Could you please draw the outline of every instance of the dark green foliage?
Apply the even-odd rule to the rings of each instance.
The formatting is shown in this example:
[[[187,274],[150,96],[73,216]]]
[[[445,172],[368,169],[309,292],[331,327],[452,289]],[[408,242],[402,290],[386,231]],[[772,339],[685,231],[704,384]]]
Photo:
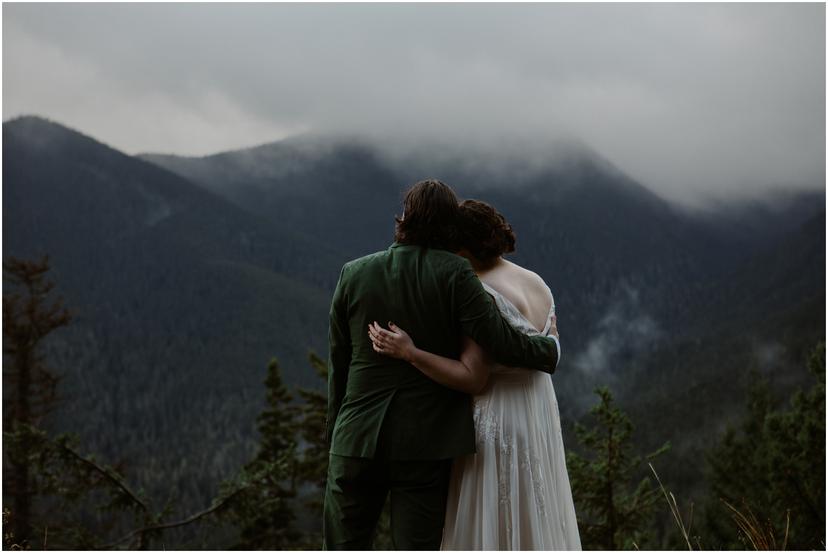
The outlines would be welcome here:
[[[808,367],[815,380],[809,389],[801,390],[795,394],[788,409],[772,413],[767,420],[769,471],[774,477],[771,483],[772,495],[772,506],[790,508],[792,524],[788,541],[792,549],[812,549],[825,547],[825,471],[826,447],[825,376],[825,346],[824,341],[810,356]]]
[[[294,434],[295,428],[295,409],[291,406],[293,398],[283,381],[280,369],[276,360],[272,359],[269,364],[267,377],[265,381],[266,399],[266,409],[257,417],[258,427],[261,436],[260,449],[253,463],[264,462],[275,462],[289,453],[296,447]]]
[[[322,504],[326,482],[329,449],[326,439],[327,393],[317,388],[300,388],[296,391],[302,400],[297,408],[298,412],[297,424],[298,428],[298,438],[303,444],[298,459],[297,480],[311,485],[311,490],[306,492],[308,496],[305,502],[307,508],[320,517],[316,520],[321,520]],[[317,355],[311,352],[308,360],[323,384],[327,382],[327,363]],[[318,541],[321,545],[321,534]]]
[[[11,395],[10,401],[4,403],[4,424],[12,426],[19,424],[37,424],[56,407],[58,376],[46,366],[43,351],[43,343],[47,336],[57,329],[70,323],[71,315],[63,306],[63,299],[51,300],[47,297],[55,287],[54,283],[45,279],[50,268],[49,259],[45,256],[37,262],[9,257],[3,262],[3,279],[7,288],[15,291],[3,295],[3,353],[5,361],[4,386]]]
[[[32,503],[38,492],[35,475],[31,471],[30,462],[39,449],[28,430],[41,422],[45,415],[56,407],[58,377],[45,363],[42,351],[44,339],[55,330],[68,324],[71,318],[61,299],[53,300],[47,298],[55,284],[45,279],[50,267],[47,256],[36,262],[10,257],[3,262],[3,279],[7,290],[13,290],[3,296],[3,431],[5,444],[3,462],[3,488],[5,505],[10,505],[14,513],[12,532],[21,544],[26,544],[33,532]]]
[[[653,487],[642,457],[634,454],[631,443],[633,427],[628,417],[614,405],[612,395],[607,388],[599,388],[594,391],[601,399],[590,411],[593,421],[591,428],[576,423],[575,432],[581,445],[587,451],[583,456],[572,450],[567,451],[567,464],[572,486],[583,549],[628,549],[641,546],[648,537],[647,529],[651,526],[655,504],[659,499],[659,491]],[[646,456],[649,461],[668,449],[670,444],[666,444],[657,451]]]
[[[87,530],[83,518],[85,501],[96,496],[103,501],[98,508],[100,512],[116,513],[141,507],[147,512],[146,505],[127,488],[115,470],[77,452],[76,437],[65,434],[53,440],[41,426],[46,416],[57,407],[59,377],[45,363],[43,351],[52,332],[69,324],[71,317],[62,300],[48,297],[56,285],[46,278],[51,266],[47,257],[34,261],[8,257],[3,264],[3,275],[7,292],[3,297],[3,379],[4,389],[3,430],[4,460],[3,483],[4,503],[8,508],[9,527],[4,523],[4,532],[14,544],[24,547],[89,547],[98,542],[95,534]],[[108,530],[104,524],[97,532]]]
[[[4,349],[3,488],[5,509],[3,515],[4,548],[107,549],[120,546],[150,548],[153,542],[163,544],[160,538],[164,530],[188,525],[206,516],[223,505],[229,497],[219,497],[210,508],[180,520],[170,522],[171,506],[168,501],[159,511],[154,510],[142,490],[133,490],[123,477],[121,467],[116,468],[80,452],[79,438],[72,434],[62,434],[53,438],[43,427],[45,416],[57,406],[59,378],[45,365],[43,352],[53,331],[69,324],[71,317],[60,299],[52,301],[48,297],[55,285],[45,278],[50,268],[48,259],[29,261],[10,257],[3,264],[7,293],[3,296]]]
[[[751,547],[750,537],[738,531],[731,519],[733,512],[722,502],[726,501],[742,513],[752,512],[779,546],[787,541],[788,549],[823,549],[825,544],[825,347],[824,341],[810,354],[807,367],[814,380],[808,388],[797,391],[790,400],[789,405],[777,405],[766,380],[757,376],[750,392],[747,409],[738,427],[730,427],[707,455],[712,493],[706,512],[710,546],[733,548]]]
[[[47,257],[33,261],[9,257],[2,263],[7,292],[3,297],[3,343],[4,365],[3,446],[4,460],[3,483],[4,503],[8,508],[9,527],[4,523],[4,532],[14,544],[24,547],[90,548],[101,543],[101,536],[109,532],[117,522],[123,522],[122,514],[131,512],[136,525],[146,525],[155,522],[145,500],[130,489],[115,469],[78,452],[77,437],[65,433],[53,440],[41,426],[46,416],[57,407],[59,378],[45,363],[43,351],[52,332],[69,324],[71,318],[61,299],[51,300],[49,296],[55,285],[45,277],[51,268]],[[105,519],[92,531],[88,529],[90,517],[96,514]],[[146,545],[151,533],[143,532],[138,535],[140,545]]]
[[[30,476],[30,490],[33,501],[31,547],[38,548],[67,549],[107,548],[117,545],[126,545],[141,548],[149,547],[152,539],[160,534],[150,527],[159,524],[166,511],[154,512],[145,496],[139,491],[132,490],[117,469],[78,452],[77,437],[68,435],[51,438],[42,430],[30,425],[18,425],[13,432],[4,433],[4,447],[19,453],[25,442]],[[120,534],[123,538],[110,542],[111,536]],[[130,527],[140,529],[134,532],[124,531]],[[10,515],[13,519],[15,512],[12,508]]]
[[[203,520],[223,508],[241,492],[240,488],[229,489],[214,499],[209,507],[184,517],[174,518],[173,507],[169,501],[158,510],[142,490],[135,490],[127,482],[120,469],[99,461],[92,456],[78,453],[77,436],[63,435],[53,439],[40,429],[27,425],[19,425],[14,433],[4,433],[4,443],[10,448],[18,448],[21,441],[28,443],[32,493],[36,500],[32,527],[38,540],[31,545],[36,548],[67,549],[109,549],[125,547],[131,549],[165,548],[168,532]],[[14,510],[9,513],[13,521]]]
[[[318,549],[322,547],[321,523],[328,462],[328,445],[326,441],[325,425],[327,413],[327,393],[316,388],[298,388],[297,392],[302,401],[294,404],[281,378],[279,368],[275,361],[271,361],[266,382],[267,406],[258,418],[261,443],[258,456],[245,467],[234,481],[225,484],[225,492],[240,490],[239,494],[229,503],[228,517],[239,529],[241,536],[235,547],[246,549]],[[375,549],[392,549],[389,508],[387,504],[379,521],[374,543]],[[309,363],[322,382],[327,381],[327,365],[317,354],[309,353]]]
[[[297,458],[296,425],[296,411],[292,403],[292,397],[283,382],[278,364],[275,359],[270,361],[265,382],[266,394],[266,408],[257,418],[260,437],[259,449],[254,459],[243,468],[238,485],[242,491],[231,500],[227,512],[239,530],[240,537],[233,548],[246,550],[255,549],[277,550],[293,548],[301,536],[295,525],[296,516],[293,501],[296,495]]]

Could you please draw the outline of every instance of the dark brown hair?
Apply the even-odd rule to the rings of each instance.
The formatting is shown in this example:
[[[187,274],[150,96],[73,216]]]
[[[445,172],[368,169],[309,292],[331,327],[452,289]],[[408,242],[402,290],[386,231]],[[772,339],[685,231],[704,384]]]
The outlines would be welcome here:
[[[493,207],[485,202],[471,199],[463,201],[460,205],[460,237],[460,245],[484,265],[490,265],[497,258],[506,253],[513,252],[515,248],[515,235],[510,224],[506,220],[504,216]]]
[[[427,179],[414,184],[405,195],[403,216],[396,218],[395,240],[400,243],[455,251],[457,247],[457,232],[456,223],[459,216],[458,200],[452,189],[444,183],[435,179]]]

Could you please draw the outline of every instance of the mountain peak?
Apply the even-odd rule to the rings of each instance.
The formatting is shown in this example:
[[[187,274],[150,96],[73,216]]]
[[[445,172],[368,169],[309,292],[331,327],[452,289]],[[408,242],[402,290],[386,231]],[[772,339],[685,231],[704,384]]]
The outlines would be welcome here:
[[[3,134],[12,133],[17,141],[24,142],[34,147],[47,149],[58,148],[65,148],[70,145],[96,148],[102,148],[125,155],[114,148],[94,138],[75,129],[45,117],[37,115],[21,115],[3,122]]]
[[[34,114],[20,114],[22,115],[15,116],[7,120],[3,124],[3,126],[34,125],[54,125],[63,126],[58,123],[51,120],[45,117]]]
[[[66,133],[83,134],[78,131],[58,122],[43,116],[32,114],[23,114],[9,119],[3,122],[3,128],[11,130],[15,132],[32,133]]]

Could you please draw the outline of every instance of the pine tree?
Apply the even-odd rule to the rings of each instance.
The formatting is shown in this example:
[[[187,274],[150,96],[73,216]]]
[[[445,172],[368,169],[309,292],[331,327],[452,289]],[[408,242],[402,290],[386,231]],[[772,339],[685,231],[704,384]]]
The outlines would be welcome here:
[[[826,493],[825,470],[826,452],[825,343],[823,342],[809,355],[808,368],[815,381],[809,389],[799,391],[792,397],[790,409],[772,413],[767,422],[768,444],[768,466],[773,477],[771,481],[771,501],[777,512],[790,509],[791,524],[788,541],[792,549],[825,549],[825,513]]]
[[[810,387],[793,395],[788,408],[780,407],[774,400],[767,380],[754,375],[748,398],[746,412],[738,426],[728,428],[720,440],[707,454],[708,474],[712,492],[705,511],[707,532],[718,547],[754,547],[758,544],[766,544],[775,548],[804,549],[825,548],[825,345],[823,341],[809,356],[808,369],[815,381]],[[740,517],[734,510],[755,519],[754,530],[740,530],[735,522]]]
[[[648,536],[647,529],[650,524],[655,505],[659,498],[657,489],[652,486],[642,457],[633,454],[631,442],[633,426],[628,417],[614,405],[611,392],[605,387],[594,390],[601,400],[589,412],[595,422],[590,429],[576,423],[575,430],[579,442],[587,453],[583,456],[571,450],[567,452],[567,464],[572,485],[583,549],[626,549],[639,546]],[[649,461],[668,449],[670,444],[666,444],[646,457]]]
[[[329,449],[326,438],[327,395],[323,390],[308,388],[301,388],[296,391],[303,401],[298,408],[297,426],[300,440],[305,444],[298,458],[297,476],[299,481],[312,485],[311,498],[307,500],[304,505],[321,521],[324,494],[327,478],[327,470]],[[323,383],[327,383],[327,364],[317,355],[311,352],[308,359],[312,367]],[[317,545],[321,544],[321,535],[319,541]]]
[[[229,503],[228,512],[241,529],[236,549],[263,549],[274,550],[295,548],[301,536],[295,525],[296,515],[293,501],[296,495],[297,471],[296,408],[292,403],[293,399],[283,382],[277,361],[273,359],[269,362],[266,383],[266,408],[257,419],[261,440],[259,450],[255,458],[243,468],[240,483],[233,484],[242,490]]]
[[[33,261],[9,258],[4,263],[4,279],[12,291],[3,295],[3,339],[4,367],[3,438],[4,546],[11,548],[104,549],[133,544],[139,548],[149,547],[151,539],[165,529],[190,524],[210,514],[223,503],[217,499],[214,507],[178,521],[161,521],[163,513],[155,513],[143,494],[132,490],[117,470],[91,456],[79,453],[78,437],[70,433],[52,437],[44,426],[44,419],[58,404],[58,386],[60,379],[45,362],[42,351],[44,343],[53,331],[69,324],[71,318],[61,299],[49,300],[55,285],[46,278],[50,268],[48,257]],[[132,519],[130,526],[135,528],[110,543],[102,534],[126,524],[125,515]],[[93,532],[87,526],[93,513],[103,520]]]
[[[72,318],[60,298],[53,301],[48,298],[55,285],[45,277],[49,269],[48,256],[34,262],[10,257],[3,264],[4,279],[17,291],[3,295],[3,349],[4,359],[3,382],[4,393],[3,426],[5,459],[3,477],[4,495],[10,496],[11,514],[11,530],[20,544],[28,542],[32,532],[32,501],[36,491],[30,468],[37,449],[37,442],[32,437],[33,429],[41,424],[45,416],[56,407],[58,376],[45,363],[41,351],[44,340],[55,330],[68,324]]]

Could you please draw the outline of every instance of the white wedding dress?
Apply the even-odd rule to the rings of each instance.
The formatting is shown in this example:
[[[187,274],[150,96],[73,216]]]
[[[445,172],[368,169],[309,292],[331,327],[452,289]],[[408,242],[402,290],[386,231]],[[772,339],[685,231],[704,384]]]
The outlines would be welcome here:
[[[581,545],[571,490],[565,460],[558,407],[551,376],[540,371],[498,366],[491,373],[488,385],[480,395],[474,397],[474,413],[477,453],[456,459],[453,466],[441,550],[581,550]],[[516,328],[529,335],[540,334],[510,301],[484,283],[505,318]],[[552,301],[548,322],[541,334],[548,334],[554,314],[554,300],[550,292]]]

